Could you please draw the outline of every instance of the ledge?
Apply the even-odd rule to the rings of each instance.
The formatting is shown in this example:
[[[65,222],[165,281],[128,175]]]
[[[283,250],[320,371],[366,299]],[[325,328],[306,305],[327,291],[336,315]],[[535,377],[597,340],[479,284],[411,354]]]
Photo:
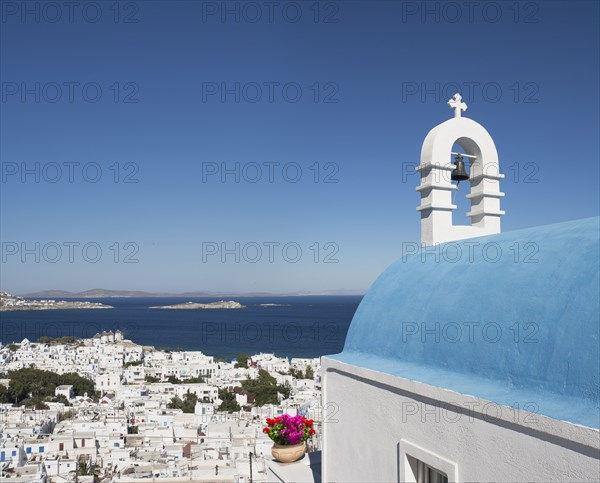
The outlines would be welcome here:
[[[424,191],[432,189],[447,190],[456,190],[459,188],[458,187],[449,183],[447,184],[442,185],[440,184],[426,183],[415,188],[416,191],[421,192],[419,191]]]
[[[466,215],[470,217],[479,216],[502,216],[506,214],[507,213],[503,210],[479,210],[475,211],[469,211]]]
[[[477,193],[471,193],[467,195],[466,196],[467,199],[475,199],[484,197],[491,198],[501,198],[505,196],[505,193],[501,192],[492,192],[494,193],[486,192],[479,192]]]
[[[596,458],[600,458],[600,443],[597,414],[597,409],[592,402],[570,397],[561,397],[551,393],[537,391],[533,389],[517,389],[499,381],[442,370],[408,362],[395,360],[357,351],[345,351],[339,354],[322,357],[322,370],[324,376],[333,371],[368,382],[394,388],[464,410],[494,424],[526,429],[533,434],[548,434],[564,444],[567,440],[573,444],[566,444],[573,449]],[[537,401],[533,413],[525,410],[528,406],[522,403],[520,408],[513,407],[515,401]],[[486,407],[490,403],[502,409],[491,419],[486,412]]]
[[[457,208],[457,206],[455,205],[447,205],[437,204],[427,203],[429,204],[422,205],[416,208],[417,211],[435,210],[450,211],[451,211]]]
[[[321,483],[321,450],[316,452],[308,453],[301,459],[293,463],[281,463],[268,457],[266,459],[266,463],[268,470],[268,483]]]

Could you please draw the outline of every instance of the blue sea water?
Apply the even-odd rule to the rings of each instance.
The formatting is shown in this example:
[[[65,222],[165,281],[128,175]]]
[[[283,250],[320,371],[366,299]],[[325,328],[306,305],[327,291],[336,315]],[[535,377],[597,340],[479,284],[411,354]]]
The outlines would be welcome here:
[[[4,344],[20,341],[27,337],[32,342],[43,336],[55,337],[66,336],[75,336],[79,338],[91,338],[98,332],[118,329],[124,331],[126,338],[142,345],[150,345],[160,349],[199,350],[209,355],[230,360],[240,353],[272,352],[280,356],[295,357],[314,357],[341,352],[351,320],[360,301],[361,296],[297,296],[293,297],[242,297],[228,298],[246,305],[244,309],[177,310],[149,309],[153,306],[169,305],[190,301],[205,303],[220,300],[215,298],[133,298],[71,299],[92,301],[112,305],[114,309],[85,309],[0,312],[0,341]]]

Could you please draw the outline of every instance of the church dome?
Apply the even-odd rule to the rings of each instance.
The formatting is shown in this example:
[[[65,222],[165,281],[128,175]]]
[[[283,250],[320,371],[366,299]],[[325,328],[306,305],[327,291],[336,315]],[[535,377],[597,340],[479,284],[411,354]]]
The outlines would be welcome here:
[[[453,242],[425,248],[415,247],[413,253],[395,262],[377,279],[360,304],[350,326],[343,352],[331,358],[509,406],[530,404],[529,411],[594,428],[599,428],[600,358],[600,278],[600,218],[596,217]]]

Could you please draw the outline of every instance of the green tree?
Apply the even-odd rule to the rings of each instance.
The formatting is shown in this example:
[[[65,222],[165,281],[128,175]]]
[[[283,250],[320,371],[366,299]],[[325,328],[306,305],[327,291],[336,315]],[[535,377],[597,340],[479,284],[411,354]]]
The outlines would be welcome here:
[[[39,397],[30,397],[32,398],[27,398],[23,400],[20,404],[28,408],[33,408],[37,410],[45,410],[49,409],[49,406]]]
[[[198,398],[196,394],[189,392],[187,392],[184,397],[183,404],[184,402],[183,407],[182,409],[184,413],[194,413],[195,410],[195,406],[198,401]]]
[[[87,393],[92,397],[94,394],[94,382],[75,373],[71,373],[60,375],[55,373],[30,367],[14,371],[9,371],[8,376],[10,381],[8,390],[10,401],[19,404],[26,399],[39,400],[47,400],[54,397],[55,390],[58,385],[73,385],[74,395],[82,395]]]
[[[66,406],[71,406],[71,404],[67,398],[62,394],[59,394],[53,398],[53,402],[56,402],[64,404]]]
[[[239,411],[241,409],[235,398],[235,394],[229,392],[225,389],[219,389],[219,398],[222,402],[218,409],[221,411],[226,411],[230,413]]]
[[[185,413],[194,413],[196,404],[199,398],[193,393],[187,392],[184,396],[183,400],[176,396],[172,398],[168,405],[168,408],[173,409],[181,409]]]
[[[59,414],[58,419],[59,423],[60,422],[64,420],[71,419],[75,417],[75,412],[71,409],[67,411],[66,411],[63,413]]]
[[[80,476],[87,476],[89,473],[89,469],[86,461],[82,460],[80,460],[78,465],[79,473]]]
[[[94,382],[86,378],[82,377],[76,373],[68,373],[60,376],[59,381],[59,385],[73,385],[73,391],[76,396],[83,396],[86,392],[91,398],[94,394]]]
[[[195,377],[192,377],[188,379],[182,380],[181,383],[186,384],[192,384],[201,383],[205,382],[204,376],[199,376]]]
[[[45,402],[40,399],[36,399],[33,404],[33,407],[37,410],[47,410],[50,408],[49,407]]]
[[[250,355],[243,353],[239,353],[236,358],[236,362],[234,366],[236,368],[246,368],[248,367],[248,363],[251,357]]]
[[[314,377],[314,372],[312,366],[308,365],[305,372],[305,379],[313,379]]]
[[[301,370],[297,370],[293,368],[290,368],[289,371],[289,375],[296,379],[304,379],[304,375]]]
[[[9,403],[11,402],[9,392],[7,387],[1,384],[0,385],[0,404],[4,404]]]
[[[290,388],[282,385],[278,385],[276,379],[267,372],[266,370],[260,369],[257,379],[248,379],[242,382],[242,388],[256,406],[262,406],[266,404],[276,404],[279,402],[278,397],[278,393],[280,393],[285,397],[289,397]]]
[[[169,402],[167,407],[170,409],[182,409],[183,407],[183,403],[182,399],[176,396],[174,396]]]
[[[10,401],[16,404],[28,397],[28,388],[27,384],[23,381],[19,379],[11,379],[9,383],[8,393],[10,398]]]
[[[285,399],[289,398],[291,393],[291,385],[286,381],[283,385],[279,385],[277,388],[278,391],[283,397]]]

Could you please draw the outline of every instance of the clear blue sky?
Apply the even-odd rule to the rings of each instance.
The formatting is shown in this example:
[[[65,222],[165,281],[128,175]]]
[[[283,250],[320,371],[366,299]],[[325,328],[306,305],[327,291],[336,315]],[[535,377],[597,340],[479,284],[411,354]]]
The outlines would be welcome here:
[[[481,2],[470,11],[464,2],[425,2],[430,11],[423,11],[423,2],[361,1],[320,2],[317,20],[314,1],[278,2],[271,12],[265,2],[225,2],[231,13],[222,12],[222,2],[164,1],[120,2],[117,21],[113,1],[83,2],[71,11],[64,3],[25,2],[2,1],[1,46],[1,237],[3,244],[0,284],[3,290],[19,293],[47,289],[83,290],[98,287],[177,292],[191,290],[288,292],[367,288],[382,270],[401,255],[402,243],[419,241],[417,176],[402,177],[408,163],[417,164],[423,138],[433,126],[453,116],[446,103],[458,83],[469,106],[465,115],[483,124],[495,139],[505,177],[503,231],[599,214],[599,3],[592,1],[494,2]],[[240,259],[203,254],[203,249],[239,244]],[[231,169],[240,162],[240,181],[206,173],[223,163]],[[238,82],[240,100],[232,92],[221,99],[221,86],[234,90]],[[291,183],[297,164],[303,169],[299,182]],[[273,262],[269,261],[268,243],[273,242]],[[272,180],[265,163],[275,163]],[[264,170],[255,184],[256,164]]]

